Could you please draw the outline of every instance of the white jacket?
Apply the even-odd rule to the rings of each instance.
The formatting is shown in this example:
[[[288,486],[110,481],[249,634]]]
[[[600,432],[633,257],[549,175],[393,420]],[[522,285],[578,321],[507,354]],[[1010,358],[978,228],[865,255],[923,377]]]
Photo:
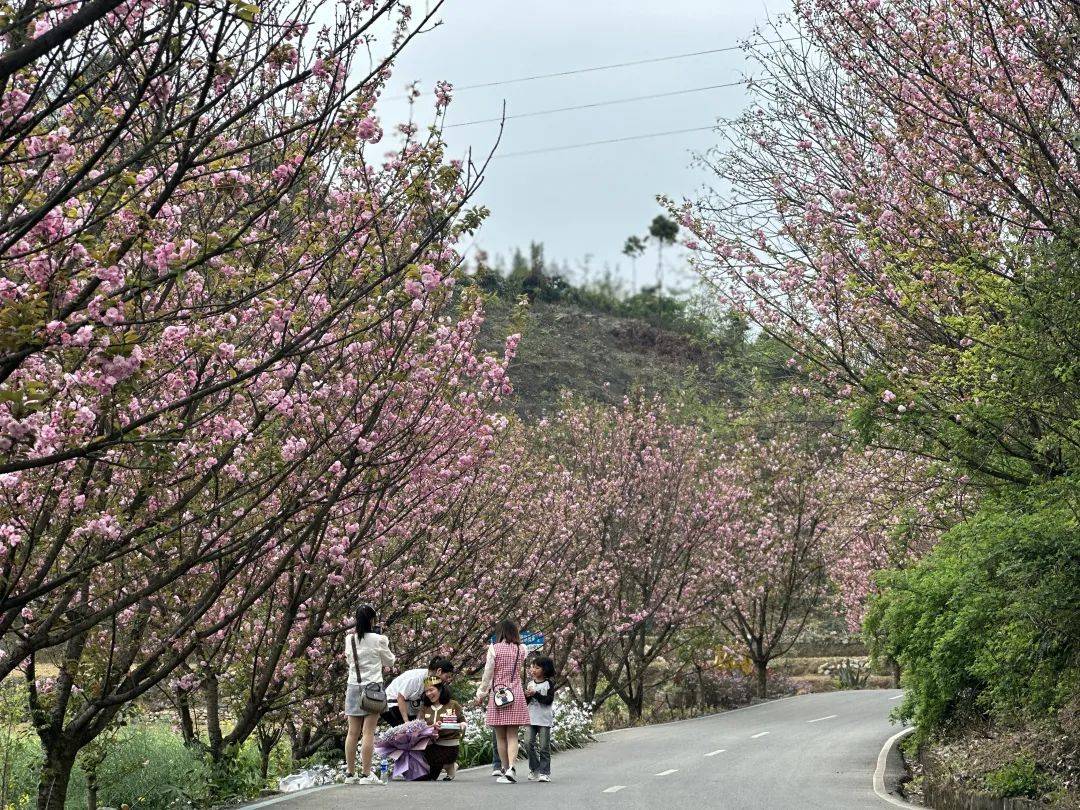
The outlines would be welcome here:
[[[374,682],[383,683],[383,668],[392,666],[397,658],[389,649],[388,638],[384,635],[373,633],[367,633],[358,641],[354,632],[348,632],[345,638],[345,654],[348,665],[348,684],[360,684]],[[355,641],[356,656],[352,647]]]

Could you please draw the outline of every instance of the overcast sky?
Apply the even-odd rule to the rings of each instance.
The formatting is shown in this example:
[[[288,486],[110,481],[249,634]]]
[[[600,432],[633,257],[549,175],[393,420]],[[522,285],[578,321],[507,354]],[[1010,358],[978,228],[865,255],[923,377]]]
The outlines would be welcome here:
[[[627,235],[645,233],[649,222],[660,210],[654,198],[660,192],[677,198],[692,194],[707,178],[692,163],[691,152],[704,150],[716,141],[715,133],[708,131],[520,156],[511,153],[666,131],[704,127],[737,114],[746,103],[745,89],[735,87],[507,121],[497,159],[492,162],[477,201],[492,210],[473,247],[508,258],[515,245],[525,250],[530,240],[544,242],[548,259],[569,262],[580,281],[582,264],[588,256],[593,276],[617,267],[629,286],[630,262],[620,254]],[[437,79],[445,79],[460,87],[533,75],[714,49],[736,44],[761,23],[788,10],[788,0],[553,0],[533,4],[512,0],[448,0],[441,12],[443,25],[417,38],[400,57],[388,91],[378,110],[385,128],[409,116],[408,104],[397,93],[415,79],[428,91]],[[508,115],[694,88],[740,80],[751,69],[740,50],[623,68],[455,92],[447,124],[498,117],[505,100]],[[452,155],[486,154],[497,136],[498,123],[446,128],[445,136]],[[637,268],[638,286],[655,281],[655,253],[650,251]],[[417,104],[417,121],[428,123],[432,98],[427,94]],[[672,284],[673,269],[664,281]]]

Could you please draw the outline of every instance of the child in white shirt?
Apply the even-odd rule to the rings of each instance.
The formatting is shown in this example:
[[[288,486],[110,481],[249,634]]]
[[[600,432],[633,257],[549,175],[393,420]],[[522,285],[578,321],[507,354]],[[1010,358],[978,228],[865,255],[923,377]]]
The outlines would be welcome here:
[[[555,693],[555,668],[552,659],[548,657],[538,657],[530,666],[531,681],[526,685],[525,691],[530,718],[530,724],[527,734],[526,744],[529,755],[530,770],[529,781],[550,782],[550,734],[553,723],[553,704]]]

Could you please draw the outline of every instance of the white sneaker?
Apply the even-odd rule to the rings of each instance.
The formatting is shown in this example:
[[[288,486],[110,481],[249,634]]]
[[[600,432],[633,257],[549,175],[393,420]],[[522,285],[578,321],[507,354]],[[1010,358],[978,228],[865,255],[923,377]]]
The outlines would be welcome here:
[[[546,783],[551,781],[549,775],[545,774],[540,774],[538,778],[539,783],[540,782],[544,782]]]
[[[383,784],[377,775],[373,772],[367,776],[359,777],[359,784],[364,785],[381,785]]]
[[[533,771],[529,773],[528,780],[531,781],[536,781],[538,777],[538,776],[537,772]]]
[[[515,770],[512,768],[503,773],[497,781],[497,783],[505,784],[516,783],[516,777]]]
[[[345,776],[344,783],[348,785],[357,784],[361,781],[361,777],[354,775],[349,776]]]
[[[500,777],[504,774],[503,773],[501,769],[493,769],[491,776],[494,777]]]

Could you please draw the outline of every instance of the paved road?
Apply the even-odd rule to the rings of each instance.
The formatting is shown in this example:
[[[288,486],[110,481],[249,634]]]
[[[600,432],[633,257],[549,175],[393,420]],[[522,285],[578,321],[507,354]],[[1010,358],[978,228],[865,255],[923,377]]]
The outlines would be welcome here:
[[[900,692],[895,690],[868,690],[806,695],[703,718],[600,735],[596,743],[584,749],[554,756],[551,784],[527,783],[527,764],[519,764],[520,783],[513,785],[495,785],[488,768],[465,771],[453,783],[394,783],[388,786],[335,786],[272,801],[274,810],[354,810],[358,808],[439,808],[443,810],[496,806],[546,808],[728,808],[740,810],[795,808],[802,810],[881,810],[890,806],[873,793],[872,776],[882,744],[899,729],[886,719]]]

